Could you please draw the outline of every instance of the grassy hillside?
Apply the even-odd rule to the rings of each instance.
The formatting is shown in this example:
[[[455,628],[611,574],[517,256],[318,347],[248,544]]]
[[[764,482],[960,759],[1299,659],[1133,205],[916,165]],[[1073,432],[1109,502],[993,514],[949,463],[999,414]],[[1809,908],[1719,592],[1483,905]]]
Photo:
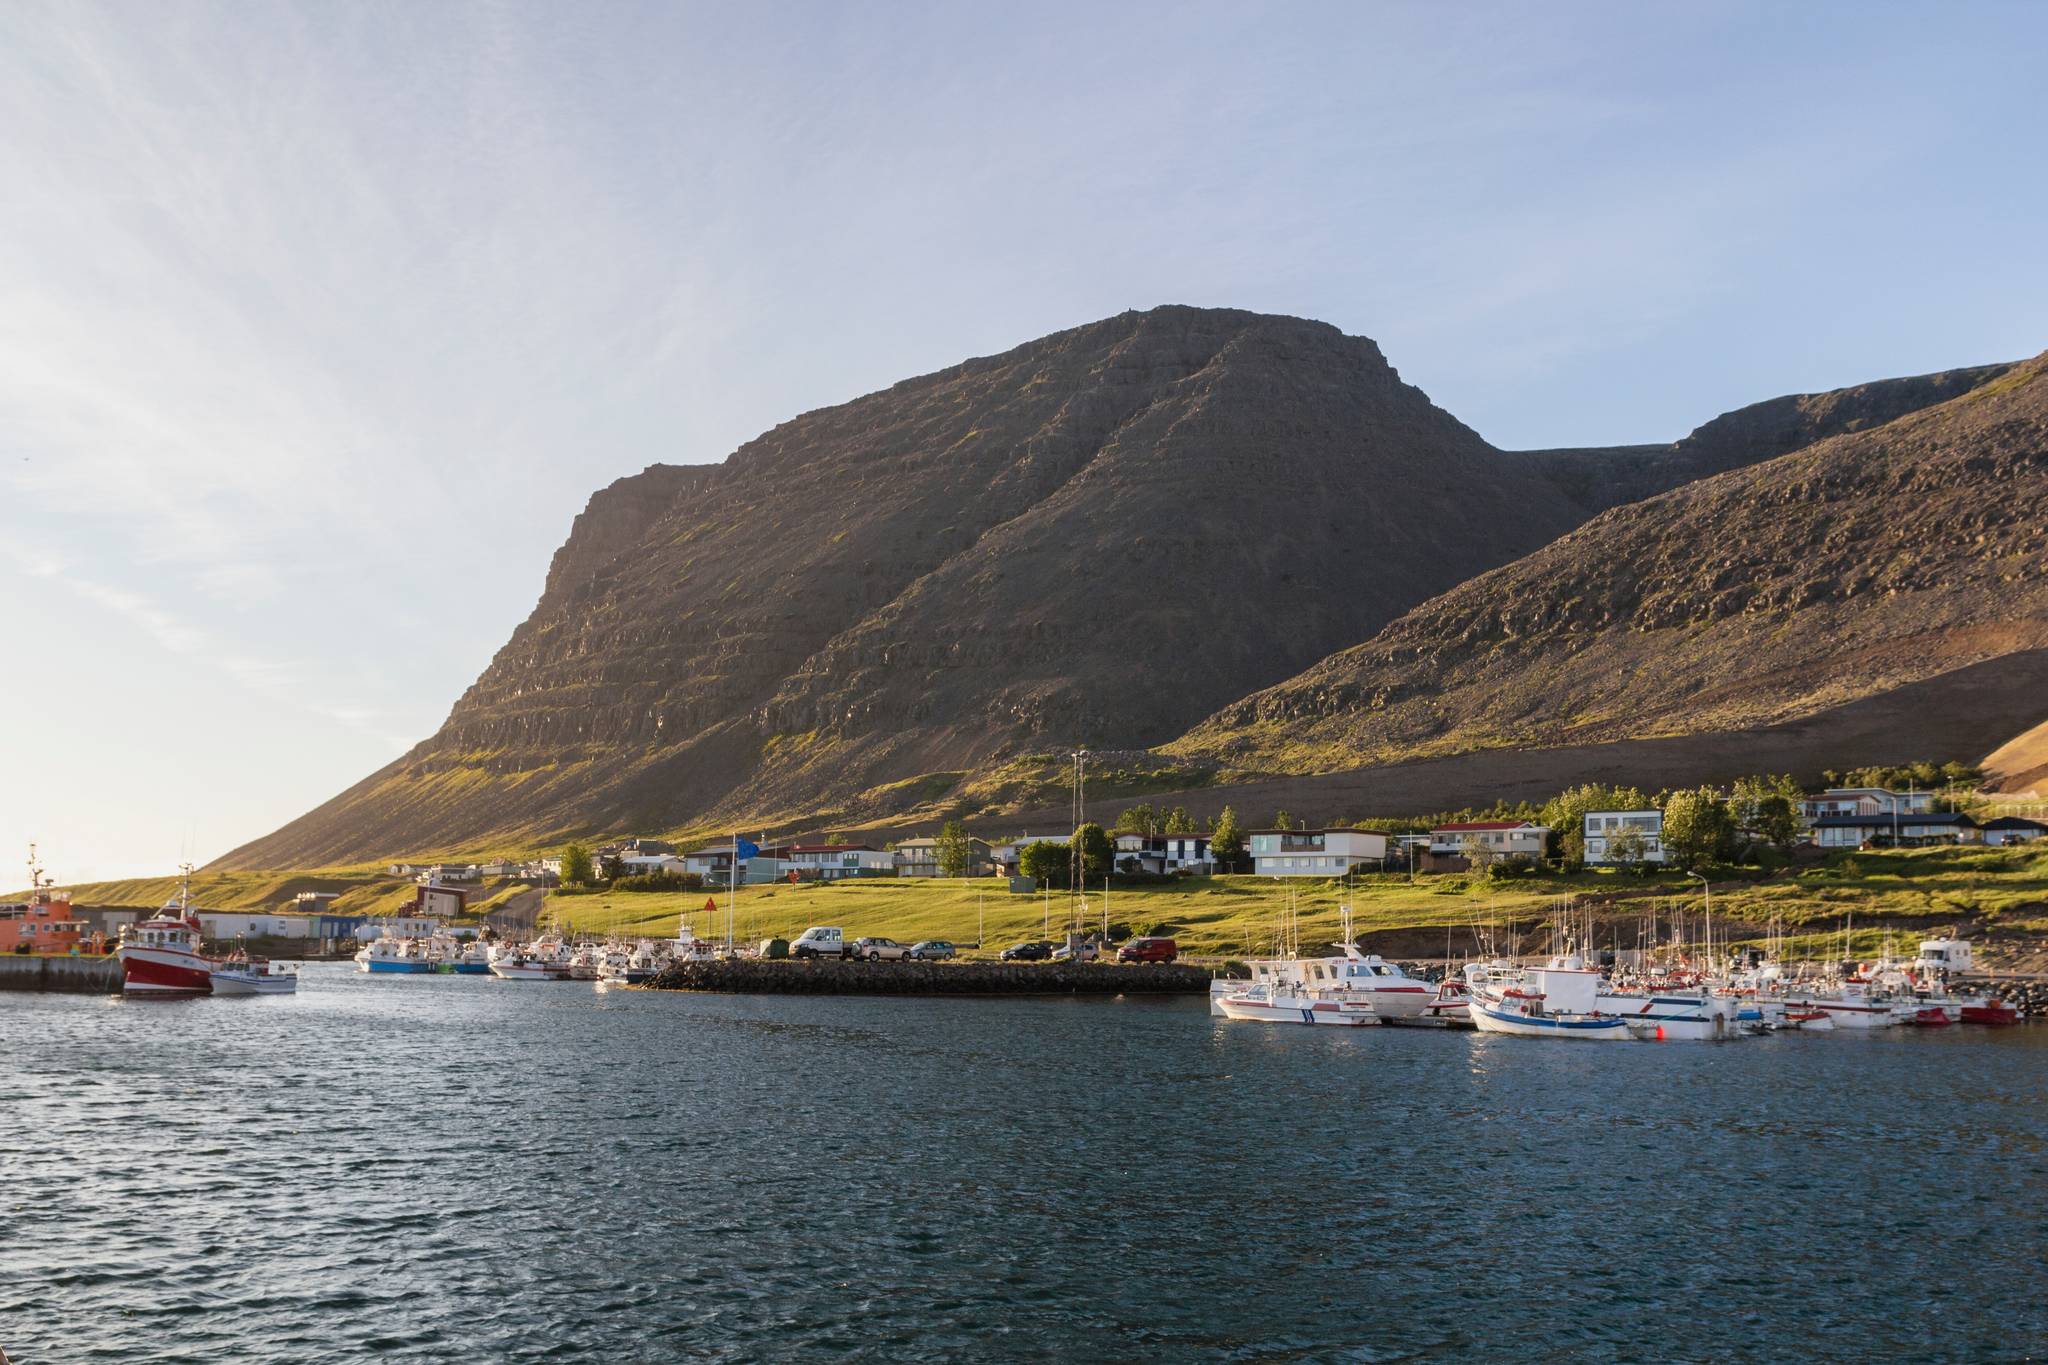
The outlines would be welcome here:
[[[1464,876],[1372,875],[1344,883],[1305,879],[1292,885],[1245,876],[1185,880],[1166,887],[1111,891],[1108,918],[1137,932],[1171,932],[1189,954],[1237,955],[1269,950],[1291,892],[1305,945],[1340,937],[1340,904],[1351,901],[1356,931],[1374,933],[1388,952],[1441,954],[1446,935],[1454,955],[1471,954],[1488,923],[1532,929],[1571,896],[1602,920],[1601,940],[1633,945],[1639,923],[1652,914],[1665,926],[1678,913],[1697,917],[1703,906],[1698,883],[1673,875],[1639,877],[1590,872],[1500,884]],[[1811,950],[1853,916],[1859,953],[1875,953],[1889,930],[1907,950],[1910,935],[1951,922],[1997,938],[2048,935],[2048,850],[1933,849],[1842,855],[1810,871],[1715,884],[1714,911],[1735,939],[1761,937],[1773,920]],[[736,917],[739,938],[791,937],[815,923],[904,940],[939,938],[994,948],[1061,929],[1069,913],[1067,897],[1013,896],[997,881],[886,879],[873,881],[741,888]],[[699,935],[725,934],[725,897],[719,896],[716,916],[704,914],[702,893],[552,895],[545,908],[574,930],[670,936],[685,909]],[[1102,925],[1100,890],[1087,898],[1089,925]]]

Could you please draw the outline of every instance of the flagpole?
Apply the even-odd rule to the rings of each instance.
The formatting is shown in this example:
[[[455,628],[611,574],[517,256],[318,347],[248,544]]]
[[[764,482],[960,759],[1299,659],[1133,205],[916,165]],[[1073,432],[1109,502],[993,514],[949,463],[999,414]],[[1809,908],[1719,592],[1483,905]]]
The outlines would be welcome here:
[[[732,844],[729,875],[728,924],[727,957],[734,955],[734,920],[736,895],[739,836],[735,833]]]

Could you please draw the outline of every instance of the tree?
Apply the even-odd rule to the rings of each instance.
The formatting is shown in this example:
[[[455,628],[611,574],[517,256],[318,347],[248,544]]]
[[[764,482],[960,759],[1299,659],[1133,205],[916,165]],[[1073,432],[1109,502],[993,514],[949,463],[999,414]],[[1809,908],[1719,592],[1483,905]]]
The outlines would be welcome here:
[[[1607,860],[1627,871],[1639,871],[1647,852],[1647,841],[1642,831],[1630,826],[1607,838],[1605,847]]]
[[[1461,841],[1460,850],[1472,869],[1483,871],[1490,867],[1497,857],[1498,851],[1477,834],[1468,834]]]
[[[605,856],[601,861],[600,868],[602,880],[609,882],[618,880],[624,876],[626,864],[620,856],[614,854]]]
[[[1095,880],[1107,875],[1112,866],[1114,855],[1114,842],[1104,828],[1095,822],[1087,822],[1078,827],[1074,834],[1070,856],[1077,853],[1080,860],[1080,873],[1085,880]]]
[[[1152,807],[1149,803],[1139,803],[1125,808],[1117,817],[1114,828],[1117,833],[1149,833],[1158,822]]]
[[[1068,870],[1069,853],[1067,848],[1051,841],[1039,840],[1026,845],[1018,854],[1019,872],[1043,886],[1063,883]]]
[[[1790,775],[1756,775],[1739,779],[1733,786],[1729,803],[1729,812],[1737,830],[1750,833],[1766,842],[1782,846],[1793,842],[1799,834],[1798,810],[1805,793]]]
[[[561,878],[563,884],[588,884],[593,878],[593,866],[590,850],[579,844],[571,844],[564,849],[561,858],[562,867]]]
[[[1613,787],[1600,784],[1586,784],[1566,790],[1543,805],[1539,821],[1551,831],[1558,857],[1569,871],[1583,866],[1585,853],[1584,834],[1586,813],[1601,810],[1639,810],[1648,808],[1649,800],[1640,790],[1630,787]]]
[[[1185,806],[1176,806],[1166,814],[1164,827],[1167,834],[1192,834],[1197,832],[1196,823]]]
[[[1293,828],[1292,816],[1289,811],[1282,809],[1277,812],[1274,818],[1274,828],[1285,831]]]
[[[962,877],[968,875],[972,868],[973,851],[970,839],[961,821],[953,819],[943,825],[937,840],[937,862],[940,875],[947,877]]]
[[[1728,807],[1717,792],[1709,786],[1667,793],[1663,807],[1663,840],[1667,861],[1681,868],[1691,870],[1712,861],[1726,858],[1732,850],[1734,827]]]
[[[1233,809],[1226,805],[1220,813],[1213,829],[1210,848],[1212,857],[1219,868],[1226,871],[1235,868],[1245,853],[1245,837]]]

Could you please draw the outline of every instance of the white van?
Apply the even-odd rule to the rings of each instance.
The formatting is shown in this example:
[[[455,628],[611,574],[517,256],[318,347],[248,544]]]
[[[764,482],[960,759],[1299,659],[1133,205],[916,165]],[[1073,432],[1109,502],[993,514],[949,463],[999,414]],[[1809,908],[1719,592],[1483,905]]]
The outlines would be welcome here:
[[[837,927],[810,927],[790,947],[790,957],[802,960],[819,957],[845,958],[851,951],[853,945],[845,938],[841,929]]]

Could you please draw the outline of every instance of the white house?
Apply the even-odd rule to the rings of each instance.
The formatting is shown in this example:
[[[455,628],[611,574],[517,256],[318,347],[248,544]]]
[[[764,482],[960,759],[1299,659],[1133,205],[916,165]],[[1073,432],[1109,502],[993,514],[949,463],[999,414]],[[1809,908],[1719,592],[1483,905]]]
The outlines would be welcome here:
[[[789,847],[786,864],[804,877],[825,880],[892,876],[896,870],[895,856],[890,852],[864,844],[837,843],[808,845],[796,844]]]
[[[1915,846],[1977,842],[1980,831],[1977,824],[1968,814],[1952,813],[1907,814],[1902,812],[1827,816],[1814,820],[1811,829],[1813,842],[1820,847],[1855,848],[1866,846]]]
[[[894,851],[896,867],[899,875],[909,877],[935,877],[940,875],[938,851],[939,841],[935,838],[917,838],[898,842]],[[969,864],[966,875],[974,876],[987,875],[992,869],[991,847],[985,840],[970,836],[968,840],[969,850]]]
[[[2048,836],[2048,824],[2016,816],[2003,816],[1984,822],[1982,826],[1982,841],[1988,845],[1999,845],[2030,842]]]
[[[1004,875],[1015,875],[1018,870],[1018,860],[1023,849],[1033,843],[1042,842],[1065,846],[1071,842],[1071,833],[1053,834],[1024,834],[1002,843],[990,846],[990,857],[997,871]]]
[[[618,860],[627,876],[654,874],[668,872],[681,873],[688,870],[686,859],[672,854],[628,853],[620,856]]]
[[[1375,870],[1385,865],[1390,847],[1389,836],[1376,832],[1354,829],[1276,830],[1251,831],[1248,841],[1257,876],[1342,876],[1354,868],[1365,865]]]
[[[1164,835],[1166,871],[1184,871],[1198,875],[1207,875],[1215,870],[1211,848],[1211,836],[1207,834],[1182,833]]]
[[[415,914],[431,918],[460,916],[465,910],[469,893],[464,888],[435,885],[427,885],[419,888],[411,908]]]
[[[729,842],[724,844],[708,846],[691,851],[684,855],[684,870],[724,882],[733,873],[734,845]]]
[[[1433,855],[1468,856],[1475,846],[1491,859],[1519,856],[1540,860],[1547,852],[1548,828],[1526,820],[1496,820],[1448,823],[1431,829],[1428,849]]]
[[[1596,811],[1586,813],[1584,824],[1585,860],[1588,865],[1612,865],[1615,861],[1609,854],[1610,841],[1625,831],[1634,831],[1642,838],[1641,863],[1660,866],[1667,860],[1662,837],[1663,813],[1655,809],[1627,811]]]
[[[231,940],[241,936],[305,937],[307,921],[312,917],[254,913],[200,911],[196,912],[205,939],[217,941]]]
[[[1831,816],[1860,816],[1932,813],[1936,794],[1932,791],[1895,792],[1883,787],[1829,788],[1818,795],[1805,798],[1802,804],[1802,814],[1809,823]]]

